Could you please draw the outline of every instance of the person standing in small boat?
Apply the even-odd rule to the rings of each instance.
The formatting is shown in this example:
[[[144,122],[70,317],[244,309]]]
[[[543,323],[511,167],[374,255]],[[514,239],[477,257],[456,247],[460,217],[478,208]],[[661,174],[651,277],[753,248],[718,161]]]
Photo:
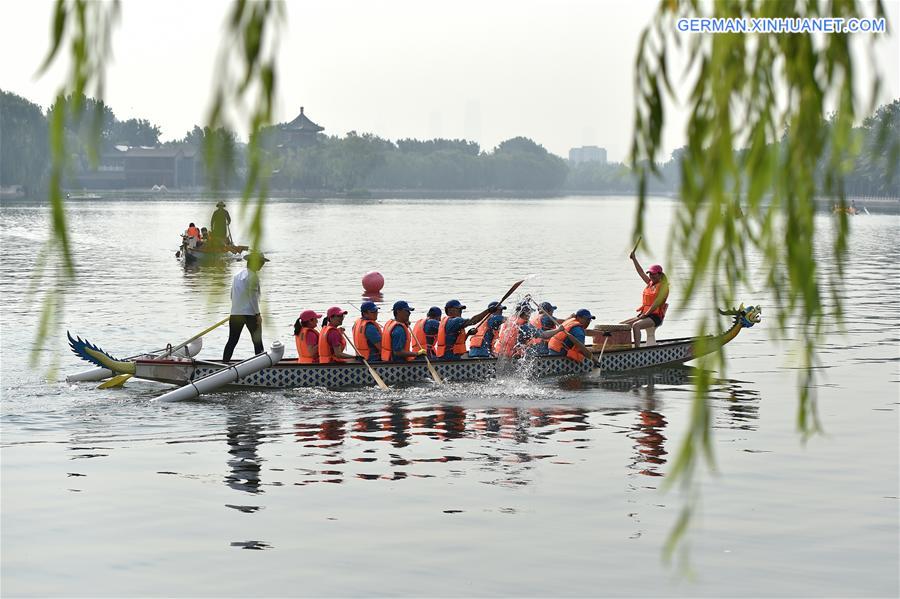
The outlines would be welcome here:
[[[232,306],[229,321],[229,337],[223,353],[223,362],[229,362],[245,325],[250,333],[256,355],[264,352],[262,337],[261,315],[259,306],[260,294],[259,271],[268,260],[262,252],[252,252],[244,257],[248,265],[233,278],[231,293]]]
[[[379,361],[381,357],[382,331],[381,326],[377,323],[378,311],[378,305],[371,301],[366,301],[361,304],[360,308],[361,316],[354,324],[352,330],[353,343],[361,356],[368,361]]]
[[[441,308],[434,306],[427,311],[426,318],[417,321],[412,330],[413,341],[412,346],[417,349],[426,349],[429,357],[435,356],[434,347],[442,315]]]
[[[632,328],[634,347],[639,348],[641,344],[641,331],[647,329],[647,340],[646,345],[656,345],[655,330],[662,324],[668,307],[667,300],[669,292],[669,283],[661,265],[657,264],[652,265],[645,273],[637,259],[634,251],[632,251],[630,257],[637,272],[646,284],[642,297],[642,304],[637,310],[637,316],[622,322],[622,324],[630,324]]]
[[[320,333],[316,327],[318,320],[322,315],[317,313],[313,310],[308,309],[301,312],[294,324],[294,333],[295,343],[298,354],[298,363],[305,364],[315,364],[319,362],[318,345]]]
[[[580,363],[584,359],[592,360],[592,354],[590,350],[584,343],[586,336],[586,331],[591,321],[596,318],[588,309],[582,308],[562,323],[562,330],[554,335],[548,342],[549,354],[563,356]]]
[[[462,318],[462,312],[467,307],[458,300],[454,299],[447,302],[445,306],[446,316],[441,320],[436,338],[435,353],[438,358],[451,360],[461,358],[467,353],[466,342],[467,337],[465,327],[478,323],[491,312],[493,308],[488,308],[469,319]]]
[[[225,208],[225,203],[221,201],[216,204],[217,209],[214,212],[211,219],[211,229],[210,236],[218,242],[224,244],[231,245],[232,241],[229,234],[229,227],[231,223],[231,216]]]
[[[331,306],[326,312],[326,320],[319,337],[319,364],[325,364],[336,362],[341,363],[355,361],[356,356],[345,353],[346,341],[342,326],[346,311],[337,306]]]
[[[405,301],[401,300],[394,303],[392,309],[394,317],[385,324],[382,335],[381,346],[381,359],[386,362],[391,361],[412,361],[418,356],[427,354],[424,348],[414,352],[411,346],[412,335],[409,329],[409,321],[413,308]]]

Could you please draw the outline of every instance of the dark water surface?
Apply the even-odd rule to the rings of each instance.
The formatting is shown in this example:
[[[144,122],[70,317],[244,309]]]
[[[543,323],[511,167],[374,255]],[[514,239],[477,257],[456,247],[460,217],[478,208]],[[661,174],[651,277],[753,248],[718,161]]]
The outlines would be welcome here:
[[[87,338],[120,357],[182,341],[226,315],[232,266],[224,272],[183,270],[173,256],[188,221],[207,222],[214,200],[169,199],[82,201],[69,205],[79,278],[66,284],[66,303],[40,369],[27,367],[41,303],[27,300],[29,277],[46,236],[47,208],[37,204],[7,204],[0,208],[2,239],[2,591],[5,596],[244,596],[407,595],[423,596],[898,596],[899,491],[900,244],[897,214],[878,213],[854,218],[843,331],[833,322],[822,348],[815,391],[825,433],[804,443],[795,430],[797,364],[791,339],[776,338],[770,297],[748,290],[743,301],[764,306],[763,322],[728,344],[729,368],[711,391],[717,475],[702,472],[695,525],[687,537],[694,579],[661,562],[662,548],[686,500],[676,489],[661,491],[690,419],[693,368],[664,369],[627,377],[533,381],[519,380],[335,392],[320,389],[219,392],[197,402],[163,405],[152,401],[165,387],[131,380],[122,389],[96,390],[96,384],[59,382],[66,374],[89,368],[66,351],[65,329]],[[607,323],[623,320],[638,306],[642,285],[627,257],[634,206],[632,198],[574,198],[554,200],[412,201],[274,201],[267,209],[264,341],[280,338],[292,356],[291,326],[300,310],[360,301],[362,274],[375,268],[386,276],[383,307],[404,298],[421,312],[455,297],[476,311],[525,275],[536,274],[519,290],[556,303],[564,315],[586,306]],[[673,204],[654,200],[647,221],[656,259],[640,254],[645,267],[662,261],[671,273],[674,303],[659,338],[692,335],[704,312],[676,306],[685,271],[662,256]],[[227,334],[221,327],[206,337],[202,357],[218,359]],[[235,238],[248,221],[231,202]],[[251,341],[243,338],[235,356],[249,356]],[[46,366],[56,359],[60,369],[48,383]],[[834,217],[822,213],[823,240]],[[823,248],[820,269],[832,268]]]

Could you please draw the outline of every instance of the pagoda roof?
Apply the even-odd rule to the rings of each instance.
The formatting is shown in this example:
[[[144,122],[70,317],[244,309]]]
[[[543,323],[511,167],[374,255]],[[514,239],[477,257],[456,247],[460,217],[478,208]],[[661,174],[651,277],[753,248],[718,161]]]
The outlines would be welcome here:
[[[295,119],[288,123],[281,125],[280,129],[316,133],[324,130],[324,128],[318,125],[305,116],[303,107],[301,107],[299,115]]]

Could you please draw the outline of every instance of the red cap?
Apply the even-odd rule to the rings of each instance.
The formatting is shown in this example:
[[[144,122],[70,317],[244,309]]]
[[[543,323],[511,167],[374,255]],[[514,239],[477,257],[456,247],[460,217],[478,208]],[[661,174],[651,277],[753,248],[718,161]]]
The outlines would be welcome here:
[[[317,313],[313,310],[308,309],[301,312],[299,316],[299,321],[306,321],[310,320],[314,318],[321,318],[322,315]]]
[[[659,274],[663,273],[663,269],[661,265],[657,264],[655,264],[650,266],[647,272],[650,274]]]
[[[326,312],[327,317],[332,317],[338,315],[346,315],[348,312],[337,306],[333,306],[328,308]]]

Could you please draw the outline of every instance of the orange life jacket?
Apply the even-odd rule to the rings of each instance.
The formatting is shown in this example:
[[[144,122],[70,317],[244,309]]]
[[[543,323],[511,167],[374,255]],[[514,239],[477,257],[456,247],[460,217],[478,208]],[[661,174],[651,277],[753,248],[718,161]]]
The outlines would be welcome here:
[[[525,349],[518,344],[519,330],[521,326],[527,323],[527,320],[519,316],[514,320],[508,319],[501,327],[494,345],[495,352],[498,356],[513,357],[521,356]]]
[[[565,352],[566,357],[578,362],[582,362],[584,357],[578,348],[573,344],[571,348],[566,347],[565,343],[568,339],[568,333],[577,326],[582,326],[580,322],[575,318],[570,318],[562,323],[564,330],[551,337],[548,343],[548,348],[553,352]]]
[[[469,349],[480,348],[484,345],[484,339],[488,330],[488,322],[492,315],[489,315],[478,327],[475,334],[474,334],[469,341]]]
[[[369,360],[372,354],[373,350],[370,346],[365,334],[365,329],[368,324],[373,324],[377,329],[380,336],[382,332],[382,328],[376,321],[359,318],[354,324],[352,330],[354,344],[359,354],[364,358]]]
[[[201,240],[201,234],[199,229],[195,226],[193,227],[188,227],[186,231],[186,236],[193,237],[198,240]]]
[[[447,338],[446,327],[449,317],[444,315],[440,323],[435,346],[435,354],[439,357],[443,357],[446,352]],[[451,349],[451,352],[459,356],[466,353],[466,330],[460,329],[459,333]]]
[[[416,322],[411,333],[413,340],[411,347],[413,347],[417,350],[422,349],[426,349],[429,355],[434,355],[435,336],[425,334],[424,326],[428,319],[427,317]]]
[[[343,333],[343,328],[333,326],[329,324],[322,328],[318,341],[319,361],[320,364],[326,364],[334,362],[346,362],[346,359],[335,357],[332,349],[327,340],[328,333],[332,330],[337,330]],[[340,349],[343,352],[346,346],[346,340],[342,333]]]
[[[406,335],[406,340],[404,345],[401,349],[410,353],[410,347],[411,335],[407,324],[391,319],[385,325],[382,333],[381,348],[381,357],[382,361],[389,361],[394,360],[391,336],[394,328],[398,326],[402,327],[405,331]],[[414,357],[408,356],[402,359],[409,361],[414,360]]]
[[[660,285],[662,281],[655,283],[648,283],[643,292],[642,297],[642,305],[636,310],[640,313],[647,313],[655,302],[660,291]],[[661,321],[664,319],[668,306],[665,302],[668,295],[668,288],[662,302],[654,311],[649,313],[658,316]]]
[[[316,341],[314,345],[318,346],[319,332],[316,328],[301,328],[299,334],[295,336],[295,343],[298,354],[298,363],[305,364],[313,364],[318,363],[318,353],[313,353],[306,341],[310,332],[314,332],[316,337]]]

